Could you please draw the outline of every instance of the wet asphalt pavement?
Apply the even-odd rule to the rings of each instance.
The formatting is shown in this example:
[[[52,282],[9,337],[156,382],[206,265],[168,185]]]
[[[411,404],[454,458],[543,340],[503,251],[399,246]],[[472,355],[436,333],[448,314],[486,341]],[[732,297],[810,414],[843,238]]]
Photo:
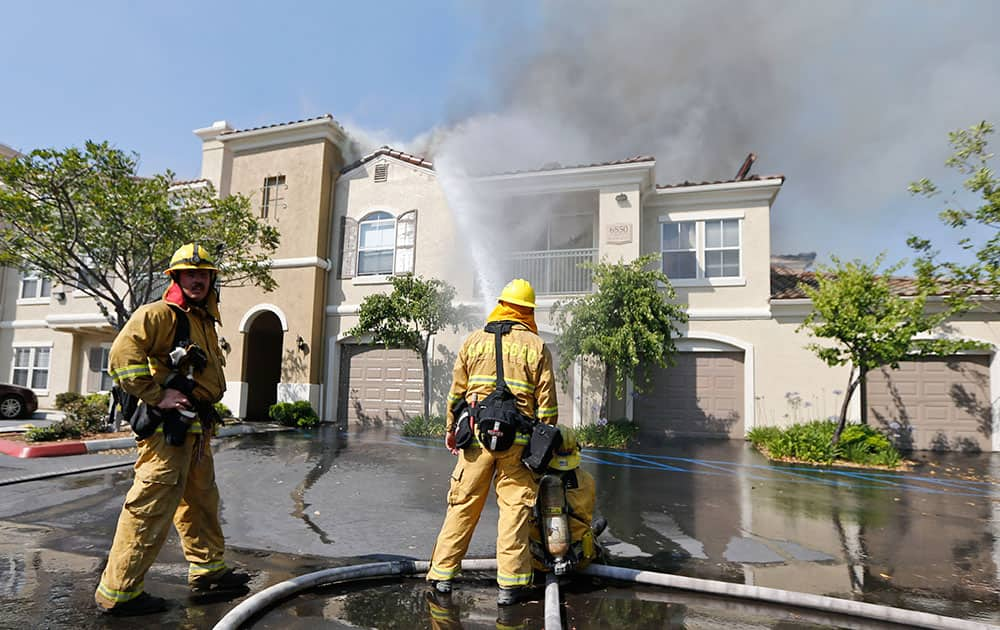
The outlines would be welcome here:
[[[584,450],[583,465],[597,478],[599,511],[610,521],[603,540],[615,565],[833,596],[1000,624],[1000,512],[996,482],[1000,475],[1000,457],[993,455],[933,456],[908,473],[771,465],[741,442],[689,442],[638,446],[628,452]],[[443,517],[448,476],[455,459],[434,440],[404,439],[391,430],[368,430],[344,435],[328,425],[317,432],[266,433],[218,440],[215,456],[230,561],[253,572],[252,592],[295,576],[330,567],[402,556],[427,560]],[[138,619],[106,619],[93,612],[92,596],[132,472],[128,466],[0,486],[0,628],[210,628],[239,601],[195,601],[186,592],[186,566],[173,533],[146,579],[147,590],[175,601],[170,612]],[[459,579],[451,602],[428,601],[422,581],[415,578],[323,587],[290,600],[253,621],[253,628],[381,628],[541,628],[543,615],[541,602],[497,610],[494,586],[489,575],[471,574]],[[745,628],[876,628],[885,626],[798,610],[587,579],[564,585],[566,628],[740,627]],[[132,460],[133,452],[120,451],[68,457],[22,460],[0,455],[0,482],[29,475]],[[493,557],[497,506],[490,500],[473,540],[468,557]]]

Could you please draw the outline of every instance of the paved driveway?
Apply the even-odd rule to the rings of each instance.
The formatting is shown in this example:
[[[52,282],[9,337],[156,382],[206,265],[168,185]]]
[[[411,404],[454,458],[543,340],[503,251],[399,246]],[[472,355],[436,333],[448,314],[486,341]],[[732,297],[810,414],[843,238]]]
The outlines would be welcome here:
[[[997,566],[996,456],[986,455],[935,460],[908,474],[771,466],[741,442],[686,442],[629,452],[586,450],[583,464],[598,480],[599,508],[610,522],[605,538],[615,564],[863,600],[995,623],[1000,621]],[[255,570],[254,591],[301,573],[369,558],[399,555],[427,559],[443,516],[448,474],[455,460],[435,441],[405,439],[388,430],[341,435],[326,427],[317,433],[272,433],[225,439],[216,444],[217,475],[223,499],[224,527],[233,560]],[[0,486],[0,618],[4,627],[105,627],[89,610],[91,595],[131,473],[123,468]],[[623,627],[662,627],[664,621],[771,627],[774,619],[802,620],[803,613],[589,582],[576,584],[567,599],[567,615],[578,628],[599,627],[615,619],[656,619]],[[377,627],[421,627],[428,624],[420,581],[378,583],[375,588],[337,587],[300,597],[260,619],[255,627],[342,627],[336,618]],[[186,567],[173,534],[146,581],[150,591],[179,601],[177,608],[150,622],[168,627],[210,628],[234,603],[191,602],[185,592]],[[457,590],[456,605],[464,627],[493,627],[497,613],[489,576],[472,576]],[[49,467],[63,470],[130,459],[127,451],[35,461],[0,457],[0,481]],[[490,501],[472,543],[470,557],[492,557],[497,507]],[[527,605],[509,613],[515,622],[538,626],[540,605]],[[841,623],[805,617],[822,628]]]

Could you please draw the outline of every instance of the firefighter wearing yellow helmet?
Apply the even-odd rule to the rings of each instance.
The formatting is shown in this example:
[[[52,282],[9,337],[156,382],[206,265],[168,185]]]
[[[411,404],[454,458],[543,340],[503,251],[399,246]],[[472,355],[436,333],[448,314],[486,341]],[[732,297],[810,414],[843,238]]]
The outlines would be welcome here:
[[[450,451],[459,457],[451,477],[446,516],[433,551],[427,578],[439,593],[449,593],[486,501],[491,485],[495,484],[499,510],[497,550],[498,605],[509,605],[529,598],[532,573],[528,529],[537,489],[537,478],[520,460],[529,435],[521,430],[507,434],[501,442],[486,440],[477,431],[462,451],[456,433],[460,418],[466,423],[468,407],[477,405],[498,389],[496,343],[501,344],[503,378],[520,414],[553,425],[557,422],[556,388],[551,354],[538,334],[534,314],[536,293],[526,280],[516,278],[504,287],[484,329],[472,333],[465,340],[456,358],[448,401],[445,444]]]
[[[595,539],[606,526],[603,518],[593,524],[596,498],[596,484],[592,475],[580,468],[581,451],[575,430],[560,424],[561,441],[549,463],[550,472],[541,478],[539,494],[531,524],[530,543],[535,569],[560,574],[572,569],[585,567],[603,552]]]
[[[194,593],[245,590],[249,576],[227,567],[223,559],[224,539],[219,518],[219,497],[209,441],[218,418],[213,407],[225,390],[222,356],[216,331],[220,319],[214,281],[218,270],[208,250],[194,242],[178,248],[165,271],[172,279],[161,301],[138,308],[111,345],[108,370],[125,397],[138,398],[138,409],[129,419],[136,434],[138,453],[133,484],[126,496],[108,558],[94,597],[101,611],[118,616],[147,614],[166,610],[167,602],[144,591],[144,577],[167,537],[172,523],[177,530],[189,566],[188,583]]]

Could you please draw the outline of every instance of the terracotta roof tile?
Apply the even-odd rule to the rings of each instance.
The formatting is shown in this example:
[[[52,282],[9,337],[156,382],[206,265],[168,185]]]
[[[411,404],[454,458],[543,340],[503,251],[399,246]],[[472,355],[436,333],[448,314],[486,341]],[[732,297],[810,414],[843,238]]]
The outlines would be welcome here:
[[[800,286],[804,285],[816,288],[818,284],[817,279],[818,273],[810,271],[798,271],[774,264],[771,268],[771,300],[794,299],[804,299],[808,297]],[[918,293],[917,279],[910,277],[893,276],[889,278],[890,288],[895,295],[904,296],[912,296]],[[974,292],[978,295],[989,295],[989,291],[984,287]],[[936,295],[947,295],[948,291],[942,290]]]
[[[225,132],[219,135],[229,135],[239,133],[280,127],[326,119],[337,124],[332,115],[328,113],[319,116],[292,121],[277,123],[250,128],[242,129],[235,129]]]
[[[199,178],[198,179],[182,180],[175,180],[170,182],[170,187],[178,186],[182,186],[195,184],[202,183],[209,183],[209,179]]]
[[[527,169],[485,174],[484,177],[504,175],[511,175],[574,169],[585,168],[620,165],[655,161],[655,157],[644,155],[637,155],[632,157],[613,161],[595,163],[564,166],[558,163],[550,163],[536,169]]]
[[[671,189],[675,188],[722,184],[737,183],[749,181],[762,181],[775,179],[783,182],[786,176],[779,174],[775,175],[755,175],[727,180],[708,181],[696,182],[686,181],[679,183],[662,185],[658,184],[655,188],[660,189]]]
[[[383,155],[389,156],[414,165],[433,170],[433,163],[422,156],[418,156],[393,149],[387,146],[382,146],[377,150],[342,168],[340,172],[345,173],[358,167],[376,158]]]

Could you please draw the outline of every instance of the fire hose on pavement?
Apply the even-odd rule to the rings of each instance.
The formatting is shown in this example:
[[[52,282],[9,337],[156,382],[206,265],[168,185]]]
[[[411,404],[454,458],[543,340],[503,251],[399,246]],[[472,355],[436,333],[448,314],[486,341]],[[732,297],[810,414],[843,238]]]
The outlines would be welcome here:
[[[913,627],[947,630],[974,630],[995,627],[986,624],[934,614],[806,593],[617,567],[610,565],[592,564],[578,572],[585,575],[621,581],[802,608]],[[339,567],[306,574],[274,585],[250,597],[235,607],[214,626],[214,630],[236,630],[252,618],[299,592],[335,583],[361,579],[425,574],[429,567],[429,561],[401,560]],[[546,581],[545,598],[545,630],[562,630],[560,596],[557,576],[549,574]],[[462,561],[462,569],[469,571],[496,571],[496,561],[492,559],[475,559]]]

